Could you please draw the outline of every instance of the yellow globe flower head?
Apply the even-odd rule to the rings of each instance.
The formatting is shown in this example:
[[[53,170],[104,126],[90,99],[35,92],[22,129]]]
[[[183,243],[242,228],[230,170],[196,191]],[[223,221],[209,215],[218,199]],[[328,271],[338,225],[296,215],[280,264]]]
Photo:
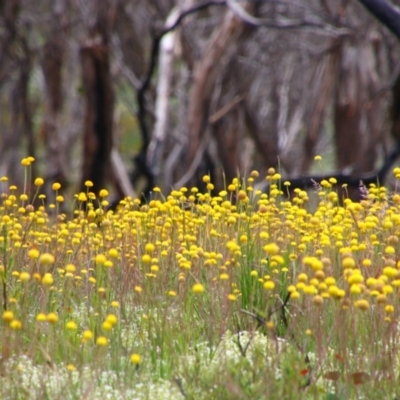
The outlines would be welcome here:
[[[266,281],[265,281],[263,285],[264,289],[269,290],[273,290],[275,288],[275,284],[272,280],[268,280]]]
[[[148,243],[145,245],[145,249],[146,253],[151,253],[153,252],[155,248],[154,244],[150,243]]]
[[[76,269],[76,266],[73,264],[67,264],[65,268],[66,272],[73,273],[75,273]]]
[[[14,318],[14,314],[13,312],[8,310],[9,311],[4,311],[2,317],[3,321],[6,322],[11,322]]]
[[[130,357],[130,359],[131,363],[135,365],[139,365],[141,362],[141,356],[139,354],[135,353],[133,353]]]
[[[87,341],[93,339],[94,335],[92,331],[90,330],[85,330],[82,334],[82,338],[86,340]]]
[[[111,248],[108,253],[110,257],[115,259],[119,257],[119,253],[117,249],[113,248]]]
[[[78,196],[78,201],[82,202],[86,202],[87,201],[87,197],[86,193],[82,192],[80,192]]]
[[[102,329],[105,331],[110,331],[113,327],[113,326],[110,322],[106,321],[105,320],[102,324]]]
[[[113,326],[117,324],[118,320],[117,316],[114,314],[108,314],[106,318],[106,321],[110,323]]]
[[[265,245],[263,248],[264,251],[268,253],[268,255],[273,256],[278,254],[279,252],[279,247],[278,245],[274,243],[272,243]]]
[[[44,180],[41,178],[39,177],[35,179],[34,184],[34,185],[39,187],[43,185],[44,184]]]
[[[21,272],[19,276],[19,280],[20,278],[21,282],[25,282],[29,281],[31,276],[30,275],[28,272]]]
[[[198,294],[203,293],[205,290],[204,286],[202,285],[203,284],[197,283],[193,285],[192,290],[193,293]]]
[[[106,189],[102,189],[101,191],[100,189],[99,196],[102,198],[107,197],[109,194],[107,190]]]
[[[65,326],[67,330],[77,330],[78,326],[76,322],[74,321],[68,321]]]
[[[49,273],[45,273],[42,279],[42,281],[43,285],[47,286],[51,286],[54,282],[52,275]]]
[[[359,300],[354,303],[355,307],[363,311],[365,311],[369,309],[369,304],[367,300],[363,299]]]
[[[40,264],[45,265],[49,265],[54,264],[55,260],[55,258],[52,254],[48,253],[43,253],[39,258],[39,260]]]
[[[61,184],[57,182],[55,182],[54,184],[53,182],[52,189],[52,190],[56,191],[60,189],[61,188]]]
[[[36,321],[41,322],[45,322],[47,319],[46,315],[43,313],[38,313],[36,317]]]
[[[98,265],[104,265],[104,264],[107,260],[105,256],[106,255],[101,254],[97,254],[99,255],[96,255],[95,260],[95,264]]]
[[[17,320],[15,320],[15,319],[11,321],[9,325],[11,329],[18,330],[20,330],[22,328],[22,324],[21,321]]]
[[[39,257],[40,253],[37,249],[32,249],[28,251],[28,257],[32,259],[37,259]]]
[[[96,341],[96,344],[101,347],[104,347],[108,345],[108,340],[107,338],[103,336],[99,336]]]
[[[395,254],[395,250],[393,246],[387,246],[385,249],[385,253],[389,255],[391,255]]]
[[[57,321],[58,323],[58,315],[56,314],[57,313],[51,312],[48,314],[47,315],[46,319],[48,323],[55,324]]]

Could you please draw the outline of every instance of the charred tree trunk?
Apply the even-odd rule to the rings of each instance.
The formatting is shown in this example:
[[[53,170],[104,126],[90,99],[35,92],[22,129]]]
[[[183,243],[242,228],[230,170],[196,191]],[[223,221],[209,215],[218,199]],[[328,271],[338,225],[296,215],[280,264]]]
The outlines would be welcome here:
[[[390,116],[392,123],[391,130],[391,134],[393,138],[396,142],[397,146],[400,146],[400,74],[399,74],[392,89],[392,101],[390,109]]]
[[[20,4],[19,0],[8,0],[0,3],[0,14],[1,20],[0,20],[3,24],[2,34],[0,36],[0,87],[10,73],[6,65],[10,58],[10,49],[16,36],[17,32],[17,21],[19,13],[20,8]]]
[[[87,42],[80,50],[83,86],[85,91],[85,99],[86,107],[84,121],[83,169],[82,167],[81,189],[85,190],[84,182],[88,180],[92,181],[94,185],[92,189],[96,194],[105,187],[109,169],[113,138],[112,137],[113,113],[114,96],[111,82],[109,56],[109,47],[102,40]]]
[[[65,187],[67,183],[66,173],[65,169],[66,163],[66,156],[60,129],[60,115],[62,111],[63,103],[62,82],[62,71],[65,53],[66,44],[65,35],[65,4],[59,1],[53,10],[53,24],[49,38],[45,44],[42,51],[41,64],[43,72],[46,90],[46,110],[42,130],[45,142],[46,154],[46,169],[47,173],[46,186],[46,194],[49,199],[52,195],[51,184],[56,181]]]

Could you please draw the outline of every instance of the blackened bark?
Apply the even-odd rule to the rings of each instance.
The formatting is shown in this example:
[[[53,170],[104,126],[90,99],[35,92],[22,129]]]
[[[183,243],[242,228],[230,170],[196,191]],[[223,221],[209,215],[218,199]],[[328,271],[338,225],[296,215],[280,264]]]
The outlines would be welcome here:
[[[84,131],[83,164],[81,182],[81,189],[85,190],[84,182],[88,180],[93,181],[93,186],[92,190],[97,193],[104,188],[107,180],[110,163],[110,158],[112,146],[112,128],[114,97],[110,74],[109,51],[109,47],[100,41],[91,41],[81,47],[80,53],[82,68],[82,76],[86,106],[84,121]]]

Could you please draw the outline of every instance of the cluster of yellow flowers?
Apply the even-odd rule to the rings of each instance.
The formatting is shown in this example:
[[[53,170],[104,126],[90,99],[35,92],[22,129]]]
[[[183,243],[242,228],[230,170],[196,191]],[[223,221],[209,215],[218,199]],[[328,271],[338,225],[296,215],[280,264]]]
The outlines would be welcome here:
[[[96,342],[98,346],[107,346],[112,333],[120,318],[109,310],[119,310],[121,302],[156,292],[171,298],[184,298],[195,294],[197,298],[209,294],[221,296],[231,305],[243,298],[243,274],[248,285],[261,287],[266,297],[290,292],[290,300],[319,307],[330,301],[339,302],[343,307],[366,311],[373,305],[382,306],[384,317],[388,322],[398,305],[400,282],[399,242],[400,226],[400,194],[389,194],[386,188],[371,185],[365,198],[360,203],[339,197],[335,179],[328,179],[321,182],[316,209],[312,212],[308,209],[309,195],[306,191],[294,189],[289,200],[289,186],[272,167],[266,177],[271,186],[268,194],[254,188],[254,182],[260,175],[254,170],[246,180],[235,179],[215,197],[211,193],[214,187],[207,175],[203,179],[207,186],[207,193],[200,193],[197,188],[181,188],[164,197],[158,187],[154,189],[153,198],[144,206],[138,199],[125,198],[116,212],[108,211],[107,189],[97,194],[90,191],[93,184],[86,181],[87,191],[76,195],[73,216],[69,218],[58,210],[58,204],[64,201],[59,182],[52,183],[55,204],[45,202],[45,195],[39,192],[44,180],[37,177],[34,183],[38,191],[33,195],[7,183],[7,178],[1,178],[2,202],[0,209],[0,247],[3,255],[0,274],[8,290],[3,296],[3,324],[14,330],[28,329],[30,314],[34,311],[37,324],[47,323],[54,326],[62,321],[65,330],[80,337],[82,343]],[[96,311],[93,318],[79,321],[69,318],[70,308],[83,299],[94,304],[105,303],[109,311]],[[130,357],[133,364],[140,364],[141,357],[135,353]],[[30,156],[21,163],[28,169],[33,160]],[[396,168],[393,175],[400,176],[400,169]],[[36,296],[41,300],[27,302]]]

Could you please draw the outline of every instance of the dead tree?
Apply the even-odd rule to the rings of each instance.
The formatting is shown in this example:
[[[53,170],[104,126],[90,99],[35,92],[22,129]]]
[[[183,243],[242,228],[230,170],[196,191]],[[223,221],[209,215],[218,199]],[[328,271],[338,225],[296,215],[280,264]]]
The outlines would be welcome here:
[[[110,37],[116,14],[116,3],[112,1],[91,2],[95,16],[93,25],[89,27],[89,39],[81,46],[80,53],[82,72],[82,80],[86,105],[85,108],[83,140],[83,162],[80,188],[85,191],[85,180],[93,181],[93,186],[91,190],[97,193],[105,187],[109,177],[110,161],[113,143],[113,127],[114,93],[110,68]]]
[[[44,140],[46,151],[46,192],[47,198],[51,198],[53,192],[50,185],[55,181],[60,183],[64,189],[67,185],[67,178],[65,169],[66,165],[66,156],[65,149],[61,135],[60,119],[63,105],[63,78],[62,73],[65,56],[65,50],[67,45],[66,38],[66,28],[67,24],[66,15],[66,5],[63,1],[55,2],[52,12],[52,26],[46,42],[42,49],[41,62],[45,84],[46,92],[46,107],[44,119],[42,127],[42,137]]]

